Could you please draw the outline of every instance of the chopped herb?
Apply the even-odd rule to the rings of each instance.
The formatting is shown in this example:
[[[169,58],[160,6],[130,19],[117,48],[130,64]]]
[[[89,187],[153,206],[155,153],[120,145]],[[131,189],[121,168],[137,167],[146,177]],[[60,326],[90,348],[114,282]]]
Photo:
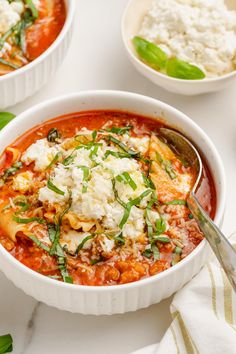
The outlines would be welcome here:
[[[140,153],[128,148],[126,145],[119,140],[114,137],[110,135],[109,136],[108,134],[107,139],[112,142],[116,145],[120,147],[120,149],[127,153],[133,157],[137,157],[140,156]]]
[[[144,198],[149,195],[152,191],[149,189],[145,191],[144,191],[140,196],[130,201],[126,204],[124,214],[121,221],[120,221],[119,225],[120,229],[122,229],[126,223],[129,217],[131,210],[132,207],[135,206],[139,205]]]
[[[3,185],[5,183],[10,176],[15,175],[16,172],[21,168],[22,168],[23,164],[21,162],[17,162],[15,163],[9,168],[5,170],[1,178],[0,177],[0,182],[2,181]]]
[[[156,153],[156,159],[159,163],[165,170],[167,172],[171,179],[175,179],[177,176],[172,166],[172,164],[170,160],[164,160],[161,155],[157,152]]]
[[[10,121],[16,117],[15,114],[8,112],[0,112],[0,130],[2,130]]]
[[[63,195],[64,197],[65,193],[65,192],[61,190],[57,187],[56,187],[50,179],[49,181],[48,179],[47,184],[48,189],[49,189],[56,193],[60,195]]]
[[[58,257],[58,267],[60,271],[64,282],[66,283],[73,284],[73,280],[71,276],[69,275],[66,265],[66,259],[63,257]]]
[[[94,130],[92,133],[92,141],[95,142],[97,135],[97,130]]]
[[[126,208],[126,204],[121,200],[118,194],[118,192],[116,188],[115,180],[113,177],[112,182],[113,191],[115,198],[120,205],[124,208]]]
[[[103,257],[98,258],[100,259],[91,259],[90,262],[91,265],[96,265],[98,263],[102,262],[104,260]]]
[[[123,233],[120,233],[118,236],[114,237],[115,243],[119,246],[125,245],[125,240],[123,236]]]
[[[181,248],[177,246],[174,251],[175,254],[177,254],[181,255],[182,253],[182,249]]]
[[[194,218],[192,213],[191,213],[188,215],[189,219],[193,219]]]
[[[28,237],[40,248],[44,250],[49,253],[50,249],[50,248],[41,242],[38,238],[33,235],[29,235]]]
[[[176,58],[169,58],[167,62],[167,68],[166,66],[167,75],[176,78],[188,80],[200,80],[205,78],[205,74],[204,73],[200,68],[185,61],[180,60]]]
[[[64,166],[67,166],[71,164],[71,162],[72,164],[76,156],[72,153],[72,154],[71,154],[67,157],[66,157],[62,163]]]
[[[125,127],[115,127],[103,129],[100,131],[105,132],[103,131],[113,133],[118,135],[122,135],[130,131],[133,127],[131,126],[127,126]]]
[[[93,239],[96,235],[96,233],[92,233],[94,234],[89,235],[83,239],[83,240],[78,246],[76,250],[75,254],[78,254],[85,244],[85,243],[91,239]]]
[[[60,139],[61,136],[59,132],[56,128],[51,128],[48,133],[47,135],[47,139],[49,141],[47,142],[56,143],[58,139]]]
[[[23,224],[28,224],[34,222],[38,222],[40,224],[44,224],[45,222],[45,220],[41,218],[37,217],[27,218],[28,219],[18,217],[15,215],[13,215],[12,219],[18,223]]]
[[[46,170],[50,169],[51,167],[57,163],[61,155],[61,152],[58,152],[55,156],[51,162],[46,168]]]
[[[146,249],[142,254],[143,256],[147,258],[151,258],[153,254],[152,249],[151,251],[151,247],[150,249]]]
[[[14,69],[19,69],[20,67],[20,66],[6,60],[2,58],[0,58],[0,64],[2,64],[6,66],[10,67]]]
[[[160,252],[157,246],[153,243],[151,246],[151,249],[153,253],[154,259],[155,260],[161,259],[160,258]]]
[[[32,0],[24,0],[26,3],[32,14],[34,20],[36,20],[38,18],[39,14],[37,9],[34,4]]]
[[[87,191],[87,183],[90,175],[90,171],[88,167],[86,166],[76,166],[83,171],[83,180],[82,193],[86,193]]]
[[[170,238],[169,237],[161,236],[155,236],[152,238],[156,241],[158,241],[162,243],[169,243],[170,242]]]
[[[130,187],[134,190],[138,189],[137,188],[137,186],[133,179],[131,177],[129,173],[127,172],[123,172],[123,173],[117,176],[116,179],[120,182],[124,182],[125,184],[129,184]]]
[[[163,218],[161,216],[160,218],[156,220],[156,236],[158,236],[165,232],[166,230],[166,224]]]
[[[13,351],[13,340],[11,335],[9,334],[5,335],[0,336],[0,354],[3,354],[8,353]]]
[[[175,199],[177,200],[173,200],[168,202],[163,203],[166,205],[187,205],[187,204],[186,200],[181,200]]]
[[[155,186],[150,177],[147,177],[143,172],[142,174],[142,178],[143,176],[144,183],[147,188],[150,188],[154,190],[156,189]]]
[[[123,152],[116,152],[111,150],[107,150],[105,154],[103,159],[105,160],[109,155],[111,155],[118,158],[132,158],[133,156],[127,153]]]

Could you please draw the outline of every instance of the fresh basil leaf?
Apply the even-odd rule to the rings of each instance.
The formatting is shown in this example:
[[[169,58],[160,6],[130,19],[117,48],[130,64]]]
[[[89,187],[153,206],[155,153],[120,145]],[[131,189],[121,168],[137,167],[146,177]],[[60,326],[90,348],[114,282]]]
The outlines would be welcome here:
[[[176,58],[172,58],[168,59],[166,67],[167,75],[171,77],[188,80],[200,80],[205,78],[205,74],[204,73],[200,68],[185,61],[180,60]]]
[[[58,152],[55,156],[51,162],[46,168],[46,170],[50,169],[51,167],[57,163],[61,155],[61,152]]]
[[[13,340],[11,335],[9,334],[5,335],[0,336],[0,354],[3,354],[8,353],[13,351]]]
[[[168,58],[165,52],[160,48],[153,43],[150,42],[140,37],[136,36],[133,39],[133,43],[137,53],[142,60],[147,64],[156,70],[164,69],[166,65],[167,58]]]
[[[153,253],[151,249],[150,247],[150,249],[146,249],[142,254],[143,256],[150,259],[152,257]]]
[[[107,136],[109,137],[107,137],[109,141],[113,142],[115,145],[119,146],[121,150],[122,150],[126,153],[127,153],[133,157],[137,157],[140,156],[140,153],[128,148],[126,145],[119,140],[114,137],[110,135]]]
[[[0,112],[0,130],[4,128],[10,121],[16,117],[13,113],[7,112]]]
[[[151,247],[152,253],[153,251],[154,260],[159,260],[160,258],[160,252],[158,248],[155,244],[152,244]]]
[[[48,190],[49,189],[58,194],[64,196],[65,194],[65,192],[61,190],[56,186],[55,186],[51,180],[48,180],[47,183]]]
[[[123,236],[123,233],[120,233],[118,236],[114,237],[115,243],[119,246],[125,245],[125,240]]]

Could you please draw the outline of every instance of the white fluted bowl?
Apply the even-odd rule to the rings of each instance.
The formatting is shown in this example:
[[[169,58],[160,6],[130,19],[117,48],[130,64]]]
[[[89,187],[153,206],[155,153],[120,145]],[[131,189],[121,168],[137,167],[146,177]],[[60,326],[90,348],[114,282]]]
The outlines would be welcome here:
[[[236,81],[236,70],[225,75],[215,78],[206,78],[202,80],[186,80],[170,77],[155,70],[144,63],[140,60],[136,52],[132,43],[132,38],[137,35],[141,26],[143,19],[152,3],[152,0],[129,0],[129,1],[123,15],[121,27],[123,42],[129,58],[132,63],[141,74],[154,83],[168,91],[184,95],[195,95],[218,91],[224,89]],[[236,0],[224,0],[229,9],[236,10]]]
[[[67,14],[65,23],[60,33],[57,38],[49,48],[37,58],[27,65],[8,74],[0,76],[0,111],[6,108],[22,101],[36,93],[42,86],[48,82],[52,75],[54,75],[65,57],[71,41],[75,11],[76,0],[65,0]]]
[[[209,249],[204,239],[200,244],[189,256],[173,267],[157,275],[132,283],[121,285],[97,287],[93,286],[72,285],[54,280],[33,271],[22,264],[18,261],[0,245],[0,268],[12,282],[27,294],[51,306],[68,311],[86,314],[109,314],[122,313],[146,307],[168,297],[178,290],[196,274],[206,262]],[[40,104],[28,110],[21,114],[0,132],[0,153],[20,135],[31,128],[47,119],[74,112],[103,109],[121,110],[158,119],[160,117],[170,125],[180,130],[194,142],[203,153],[214,178],[217,194],[217,207],[215,221],[220,226],[224,213],[226,190],[224,169],[217,151],[208,136],[188,117],[173,107],[151,98],[132,93],[113,91],[87,91],[64,96]]]

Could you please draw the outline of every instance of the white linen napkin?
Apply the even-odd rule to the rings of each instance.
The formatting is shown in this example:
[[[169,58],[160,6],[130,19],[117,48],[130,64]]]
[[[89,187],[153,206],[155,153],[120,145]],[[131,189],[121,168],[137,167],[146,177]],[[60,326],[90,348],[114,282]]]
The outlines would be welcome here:
[[[197,275],[174,296],[170,309],[173,320],[171,325],[168,329],[160,343],[143,348],[132,354],[236,354],[236,296],[225,274],[215,258],[205,266]],[[230,240],[236,240],[236,234],[234,234]]]

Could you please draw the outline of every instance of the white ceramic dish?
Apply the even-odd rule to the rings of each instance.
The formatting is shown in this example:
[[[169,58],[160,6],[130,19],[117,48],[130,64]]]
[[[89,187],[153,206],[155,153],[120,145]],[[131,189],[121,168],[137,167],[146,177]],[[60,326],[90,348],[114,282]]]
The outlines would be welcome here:
[[[171,92],[186,95],[194,95],[217,91],[223,89],[236,80],[236,71],[233,72],[218,78],[214,78],[201,80],[185,80],[173,78],[158,72],[142,62],[137,55],[131,40],[138,33],[144,17],[153,0],[130,0],[124,12],[122,20],[122,38],[129,58],[138,71],[147,78],[159,86]],[[236,10],[236,0],[224,0],[228,7],[228,8]]]
[[[36,93],[44,84],[46,84],[51,77],[56,71],[62,62],[66,54],[71,41],[75,11],[75,6],[76,0],[65,0],[67,12],[66,21],[62,30],[57,38],[51,46],[39,57],[27,65],[11,73],[1,76],[0,77],[0,111],[6,108],[22,101]]]
[[[158,275],[132,283],[123,285],[98,287],[92,286],[71,285],[48,278],[33,271],[20,263],[0,245],[0,268],[14,284],[38,300],[60,309],[86,314],[114,314],[137,310],[158,302],[171,295],[179,289],[197,273],[207,260],[209,250],[205,240],[187,257],[175,266]],[[213,144],[204,132],[187,116],[168,105],[151,98],[132,93],[113,91],[93,91],[71,94],[42,103],[21,114],[0,132],[0,152],[27,130],[45,120],[64,114],[81,111],[101,109],[110,109],[127,111],[151,117],[155,120],[160,117],[169,124],[184,132],[203,152],[214,177],[217,191],[217,210],[215,220],[218,225],[221,223],[224,211],[226,191],[224,169],[220,158]]]

